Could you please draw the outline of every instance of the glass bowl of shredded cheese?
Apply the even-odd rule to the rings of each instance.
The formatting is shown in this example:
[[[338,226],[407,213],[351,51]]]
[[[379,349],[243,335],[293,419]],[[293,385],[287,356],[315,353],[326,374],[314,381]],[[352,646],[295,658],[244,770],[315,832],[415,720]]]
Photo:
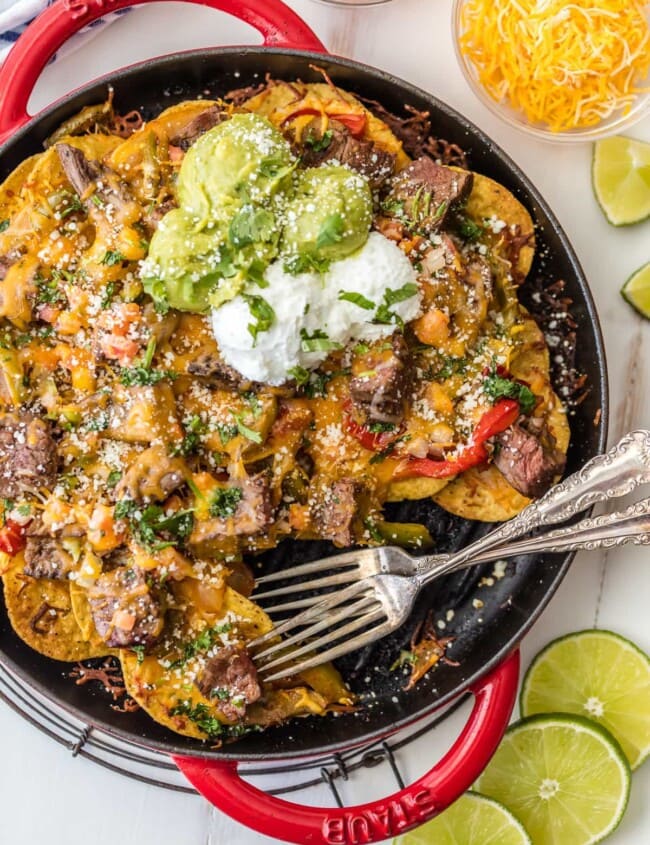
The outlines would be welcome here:
[[[455,49],[462,69],[473,90],[486,106],[511,125],[541,138],[557,141],[585,141],[620,132],[650,111],[650,3],[638,0],[472,0],[455,0],[453,21]]]

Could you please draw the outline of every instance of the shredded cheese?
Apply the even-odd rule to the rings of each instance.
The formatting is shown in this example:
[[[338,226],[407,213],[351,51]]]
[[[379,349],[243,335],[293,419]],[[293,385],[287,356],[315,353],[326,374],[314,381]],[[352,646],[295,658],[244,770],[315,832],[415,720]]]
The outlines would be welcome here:
[[[462,53],[475,68],[479,82],[496,102],[507,102],[534,124],[545,124],[554,132],[594,126],[613,115],[627,113],[639,95],[650,90],[650,4],[636,0],[518,0],[467,0],[462,10],[459,44]]]

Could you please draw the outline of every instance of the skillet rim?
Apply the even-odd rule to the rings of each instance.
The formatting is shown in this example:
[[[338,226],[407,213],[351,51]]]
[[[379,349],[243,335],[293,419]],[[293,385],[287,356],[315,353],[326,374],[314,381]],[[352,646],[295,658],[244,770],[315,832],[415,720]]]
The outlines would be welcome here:
[[[392,74],[361,62],[327,53],[257,46],[253,47],[216,47],[182,51],[137,62],[98,77],[71,91],[35,115],[0,147],[0,166],[5,155],[33,133],[52,115],[73,101],[109,84],[117,89],[132,76],[149,69],[174,69],[179,61],[190,64],[214,57],[253,57],[262,60],[265,55],[278,55],[301,61],[343,67],[400,89],[406,96],[425,101],[433,112],[442,113],[459,127],[481,151],[491,153],[506,167],[519,188],[523,187],[546,217],[573,271],[588,321],[592,327],[598,379],[592,384],[598,396],[601,412],[596,441],[596,454],[603,452],[607,439],[609,420],[608,372],[603,335],[594,300],[581,264],[564,230],[544,197],[512,158],[481,129],[451,106],[425,90]],[[371,728],[353,741],[336,739],[308,751],[286,749],[281,752],[237,753],[237,742],[217,750],[177,745],[173,742],[144,737],[134,731],[122,730],[57,698],[46,685],[30,677],[29,670],[7,655],[0,643],[0,661],[30,687],[76,718],[122,741],[173,755],[198,757],[208,759],[246,762],[299,760],[329,755],[378,741],[429,716],[464,694],[514,651],[549,603],[566,574],[575,556],[575,551],[564,556],[553,579],[531,613],[523,620],[516,633],[472,675],[462,679],[456,687],[389,726]]]

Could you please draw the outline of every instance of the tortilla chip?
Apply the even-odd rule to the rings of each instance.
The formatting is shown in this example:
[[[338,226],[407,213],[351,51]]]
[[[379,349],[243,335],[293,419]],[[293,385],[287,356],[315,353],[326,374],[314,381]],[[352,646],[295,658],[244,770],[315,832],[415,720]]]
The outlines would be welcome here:
[[[528,273],[532,264],[535,252],[534,223],[528,211],[514,195],[499,183],[481,174],[475,173],[472,191],[464,208],[465,214],[477,225],[484,226],[485,221],[495,217],[499,221],[503,221],[510,227],[518,227],[522,236],[529,236],[529,242],[520,250],[515,270],[519,279],[523,280]],[[505,257],[503,246],[503,235],[488,228],[481,238],[495,255]],[[499,266],[493,268],[499,276]],[[502,271],[508,269],[502,266]]]
[[[434,497],[434,501],[446,510],[466,519],[490,522],[506,521],[518,513],[532,501],[514,489],[494,465],[481,469],[475,468],[465,471]],[[542,331],[531,317],[526,317],[521,327],[521,346],[511,362],[510,370],[514,377],[528,383],[535,394],[544,398],[541,410],[551,434],[555,437],[557,448],[566,454],[569,445],[570,431],[565,411],[559,398],[552,389],[549,378],[549,355]]]
[[[98,634],[94,623],[86,591],[73,582],[70,582],[70,596],[72,611],[83,637],[97,653],[93,655],[98,657],[112,655],[116,655],[118,651],[108,646],[104,640]]]
[[[363,134],[363,138],[371,141],[382,149],[395,154],[397,172],[407,166],[410,160],[403,148],[402,142],[397,138],[387,124],[378,118],[350,93],[334,88],[326,83],[313,83],[305,84],[292,82],[291,85],[280,83],[266,89],[243,103],[243,108],[264,116],[277,126],[281,126],[290,115],[305,109],[314,109],[326,111],[334,118],[336,114],[363,114],[366,118],[366,127]],[[313,115],[306,115],[306,122],[312,119]]]
[[[432,497],[441,491],[453,478],[447,478],[441,479],[421,477],[394,481],[390,484],[387,497],[387,501],[392,502],[407,500],[415,500]]]
[[[142,657],[129,650],[121,650],[120,657],[127,691],[151,717],[161,724],[180,734],[204,740],[219,738],[218,734],[207,732],[201,728],[215,719],[226,726],[232,722],[218,708],[218,700],[205,697],[194,683],[183,683],[174,671],[166,668],[159,661],[167,656],[155,650],[152,654]],[[296,715],[323,714],[332,703],[351,704],[352,698],[336,669],[329,665],[310,670],[300,677],[304,684],[288,689],[264,688],[263,698],[248,707],[243,724],[264,726],[277,723]],[[221,618],[237,617],[237,635],[243,643],[259,636],[272,628],[272,622],[262,609],[230,588],[226,588]],[[179,648],[183,638],[182,634],[179,638]],[[216,623],[212,616],[210,625]]]
[[[69,582],[41,579],[37,580],[23,574],[24,559],[19,555],[14,560],[14,564],[3,576],[5,606],[13,628],[20,638],[39,653],[56,660],[74,662],[102,656],[112,653],[105,644],[87,640],[77,622],[72,606]]]

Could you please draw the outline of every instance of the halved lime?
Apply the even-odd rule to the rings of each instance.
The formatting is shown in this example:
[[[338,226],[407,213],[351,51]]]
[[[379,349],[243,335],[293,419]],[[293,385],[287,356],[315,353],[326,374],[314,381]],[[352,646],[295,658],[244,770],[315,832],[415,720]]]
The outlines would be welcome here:
[[[402,835],[394,839],[394,845],[532,845],[530,838],[521,824],[503,805],[492,799],[474,792],[468,792],[440,815],[413,831]]]
[[[615,136],[595,142],[592,169],[592,181],[595,195],[609,222],[616,226],[630,225],[650,217],[650,144],[623,136]]]
[[[591,845],[598,842],[615,829],[623,815],[628,801],[631,777],[629,765],[618,743],[601,726],[584,718],[562,714],[548,714],[525,719],[510,727],[494,756],[475,785],[479,791],[503,803],[523,824],[536,845]]]
[[[650,261],[638,270],[626,281],[621,290],[622,297],[639,313],[647,319],[650,319]]]
[[[571,713],[588,717],[599,722],[618,740],[632,768],[637,768],[644,759],[650,755],[650,658],[628,640],[612,632],[599,630],[585,630],[555,640],[543,649],[534,660],[525,676],[520,697],[521,716],[552,712]]]

